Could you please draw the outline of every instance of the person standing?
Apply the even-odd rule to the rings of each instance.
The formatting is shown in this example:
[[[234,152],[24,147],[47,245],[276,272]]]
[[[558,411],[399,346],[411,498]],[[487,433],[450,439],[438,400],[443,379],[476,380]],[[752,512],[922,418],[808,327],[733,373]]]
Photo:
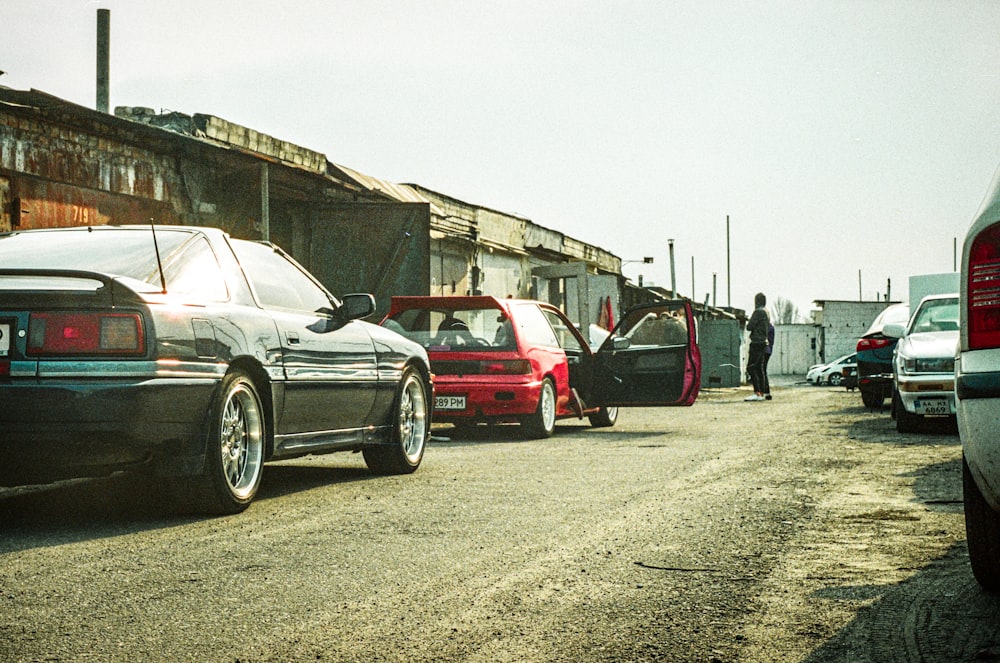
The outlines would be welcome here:
[[[755,307],[747,325],[750,343],[749,347],[747,368],[754,391],[754,395],[746,397],[745,401],[765,401],[765,376],[764,369],[768,344],[768,332],[771,323],[766,308],[766,296],[762,293],[756,293],[754,302]]]
[[[772,400],[770,389],[768,371],[768,365],[773,352],[775,333],[775,328],[773,324],[769,322],[767,340],[767,346],[764,357],[763,368],[763,378],[764,394],[765,400]]]

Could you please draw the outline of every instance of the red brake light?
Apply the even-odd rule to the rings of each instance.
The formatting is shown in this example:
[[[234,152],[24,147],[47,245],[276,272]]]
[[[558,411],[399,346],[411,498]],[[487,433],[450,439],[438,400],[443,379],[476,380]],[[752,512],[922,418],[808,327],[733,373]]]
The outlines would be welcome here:
[[[517,360],[484,361],[481,366],[483,374],[495,374],[510,375],[531,374],[531,366],[528,360],[519,359]]]
[[[136,313],[54,312],[31,313],[29,324],[28,355],[50,355],[141,354],[145,352],[143,329],[140,316]]]
[[[994,224],[986,229],[975,238],[970,249],[967,278],[967,300],[968,340],[970,349],[980,349],[1000,347],[1000,224]]]
[[[863,338],[858,341],[856,348],[856,351],[875,350],[889,345],[894,339],[878,338]]]

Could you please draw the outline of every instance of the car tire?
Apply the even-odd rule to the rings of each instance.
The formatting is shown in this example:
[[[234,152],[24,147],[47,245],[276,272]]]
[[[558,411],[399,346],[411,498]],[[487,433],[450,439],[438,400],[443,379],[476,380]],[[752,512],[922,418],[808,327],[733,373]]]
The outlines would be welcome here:
[[[878,409],[882,407],[884,400],[884,398],[880,392],[874,392],[869,389],[860,389],[863,403],[866,407],[873,409]]]
[[[832,373],[828,378],[828,384],[832,386],[839,386],[842,381],[842,374],[836,373]]]
[[[896,427],[898,433],[912,433],[917,432],[921,429],[922,417],[919,415],[913,414],[907,411],[897,391],[893,393],[893,410],[895,415]]]
[[[522,427],[528,437],[534,439],[542,439],[550,437],[554,433],[556,417],[556,392],[554,382],[549,378],[545,378],[542,383],[538,404],[534,413],[523,420]]]
[[[256,385],[244,371],[233,370],[221,380],[217,396],[210,410],[205,459],[201,474],[186,481],[179,481],[174,484],[175,505],[181,509],[216,515],[225,515],[239,513],[248,507],[257,493],[262,477],[266,431],[264,412]]]
[[[420,373],[409,366],[404,372],[396,395],[392,423],[392,435],[390,444],[366,447],[363,450],[363,456],[369,469],[376,474],[408,474],[413,472],[420,466],[430,431],[430,406],[427,386]]]
[[[617,421],[619,408],[612,406],[611,407],[601,406],[596,413],[588,416],[589,421],[592,427],[613,427]]]
[[[984,589],[992,593],[1000,593],[1000,514],[991,507],[982,494],[963,455],[963,493],[967,541],[970,563],[975,578]]]

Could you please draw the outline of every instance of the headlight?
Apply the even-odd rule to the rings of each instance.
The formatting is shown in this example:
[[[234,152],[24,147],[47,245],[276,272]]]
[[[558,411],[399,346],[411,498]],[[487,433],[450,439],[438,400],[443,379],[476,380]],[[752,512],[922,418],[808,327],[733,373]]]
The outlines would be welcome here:
[[[901,366],[903,371],[908,374],[923,373],[954,373],[954,357],[924,358],[901,357]]]

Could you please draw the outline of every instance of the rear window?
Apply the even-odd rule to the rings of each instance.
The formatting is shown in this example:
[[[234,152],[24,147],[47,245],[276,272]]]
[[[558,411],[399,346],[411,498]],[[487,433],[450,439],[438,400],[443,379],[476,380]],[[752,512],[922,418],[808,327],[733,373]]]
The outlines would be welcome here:
[[[132,287],[141,292],[159,291],[162,287],[157,256],[158,249],[168,292],[175,295],[197,295],[199,299],[222,301],[228,300],[228,291],[223,273],[208,241],[199,233],[173,230],[157,229],[155,247],[152,232],[140,229],[103,229],[92,231],[74,228],[68,230],[13,233],[0,235],[0,267],[16,269],[57,269],[93,271],[127,279]]]
[[[899,324],[906,325],[909,320],[909,307],[905,304],[894,304],[883,310],[875,319],[869,329],[865,332],[864,336],[868,336],[882,332],[883,327],[887,324]]]
[[[428,349],[442,352],[475,350],[492,351],[513,350],[516,346],[510,322],[502,310],[495,308],[481,309],[410,309],[402,311],[384,322],[383,326],[398,332]]]

